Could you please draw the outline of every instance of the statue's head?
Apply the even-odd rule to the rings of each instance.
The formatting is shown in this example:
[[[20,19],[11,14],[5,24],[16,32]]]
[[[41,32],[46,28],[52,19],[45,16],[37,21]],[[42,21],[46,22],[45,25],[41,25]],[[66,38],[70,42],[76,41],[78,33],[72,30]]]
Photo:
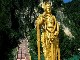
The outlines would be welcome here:
[[[50,12],[51,14],[51,6],[49,2],[45,2],[47,3],[44,3],[42,8],[43,8],[45,12],[49,14]]]

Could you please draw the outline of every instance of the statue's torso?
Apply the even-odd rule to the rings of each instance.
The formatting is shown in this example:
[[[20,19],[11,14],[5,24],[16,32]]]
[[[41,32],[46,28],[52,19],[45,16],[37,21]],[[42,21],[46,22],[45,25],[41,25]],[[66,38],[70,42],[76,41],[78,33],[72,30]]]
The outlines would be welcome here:
[[[45,17],[45,23],[44,21],[45,31],[48,31],[50,33],[54,33],[55,20],[54,19],[52,15],[49,15]]]
[[[48,16],[45,16],[44,21],[44,28],[45,26],[44,31],[46,32],[45,35],[47,38],[52,38],[53,39],[54,38],[54,34],[55,30],[54,31],[55,27],[55,21],[54,16],[50,15],[46,15]]]

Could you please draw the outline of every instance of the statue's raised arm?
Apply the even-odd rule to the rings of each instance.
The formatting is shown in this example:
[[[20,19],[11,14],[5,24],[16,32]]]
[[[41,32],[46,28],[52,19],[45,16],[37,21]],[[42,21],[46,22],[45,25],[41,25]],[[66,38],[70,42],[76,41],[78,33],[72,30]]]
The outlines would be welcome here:
[[[38,60],[40,60],[40,40],[41,36],[40,33],[40,29],[44,22],[43,17],[43,16],[44,15],[40,14],[35,22],[36,23],[37,35],[37,41],[38,53]]]

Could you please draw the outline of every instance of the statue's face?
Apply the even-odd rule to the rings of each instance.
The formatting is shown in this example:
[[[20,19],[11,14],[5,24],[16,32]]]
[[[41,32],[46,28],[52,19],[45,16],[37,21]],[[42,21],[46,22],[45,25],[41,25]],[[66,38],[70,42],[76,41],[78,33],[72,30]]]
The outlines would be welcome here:
[[[46,13],[51,13],[51,8],[50,4],[46,4]]]

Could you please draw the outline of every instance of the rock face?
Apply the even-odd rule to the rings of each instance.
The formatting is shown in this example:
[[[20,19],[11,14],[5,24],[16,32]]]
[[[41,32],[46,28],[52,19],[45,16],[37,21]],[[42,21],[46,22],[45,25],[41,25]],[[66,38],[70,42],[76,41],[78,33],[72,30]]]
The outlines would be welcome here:
[[[19,46],[17,56],[17,60],[30,60],[30,55],[28,51],[28,42],[26,38],[21,40],[21,44]]]

